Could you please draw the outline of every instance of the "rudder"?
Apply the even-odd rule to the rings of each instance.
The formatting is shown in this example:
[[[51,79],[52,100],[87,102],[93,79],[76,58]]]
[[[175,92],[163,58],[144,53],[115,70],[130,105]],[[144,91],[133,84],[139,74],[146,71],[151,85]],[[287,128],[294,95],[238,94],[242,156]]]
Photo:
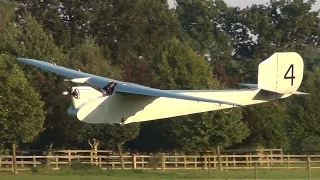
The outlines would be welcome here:
[[[277,52],[264,61],[259,64],[258,73],[258,88],[266,90],[283,94],[296,94],[297,90],[300,86],[303,78],[304,63],[302,57],[298,53],[294,52]]]

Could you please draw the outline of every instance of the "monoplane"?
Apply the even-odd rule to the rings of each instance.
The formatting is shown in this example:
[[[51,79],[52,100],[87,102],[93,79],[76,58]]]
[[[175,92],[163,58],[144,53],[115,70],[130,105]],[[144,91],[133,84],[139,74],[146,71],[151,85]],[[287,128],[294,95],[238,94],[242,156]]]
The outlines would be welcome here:
[[[295,52],[277,52],[259,64],[258,71],[258,82],[255,84],[239,83],[245,88],[239,89],[211,90],[162,90],[127,82],[120,81],[87,73],[63,67],[52,63],[26,58],[18,58],[19,61],[65,77],[70,81],[79,84],[68,88],[63,94],[71,96],[71,104],[67,110],[67,114],[81,121],[88,123],[94,123],[125,124],[162,119],[217,110],[222,110],[245,106],[272,101],[288,97],[295,94],[308,94],[297,91],[301,84],[303,77],[304,64],[301,56]]]

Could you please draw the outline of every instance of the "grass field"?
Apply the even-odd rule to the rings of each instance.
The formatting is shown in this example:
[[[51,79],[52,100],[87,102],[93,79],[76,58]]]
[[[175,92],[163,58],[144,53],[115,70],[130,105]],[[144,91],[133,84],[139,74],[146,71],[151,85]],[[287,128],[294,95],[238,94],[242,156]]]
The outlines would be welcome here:
[[[202,179],[200,180],[211,179],[255,179],[255,172],[252,170],[243,170],[221,171],[211,171],[211,177],[209,171],[193,170],[186,171],[184,170],[179,170],[173,171],[167,170],[162,172],[161,170],[156,171],[128,170],[123,171],[121,170],[106,170],[92,169],[66,169],[58,171],[46,170],[39,170],[39,169],[34,172],[21,172],[17,175],[12,175],[9,173],[0,173],[0,180],[68,180],[135,180],[139,180],[143,179],[154,180],[162,180],[167,179],[174,180],[187,179],[191,180],[196,179]],[[308,170],[259,170],[257,176],[258,174],[258,179],[297,179],[301,180],[304,179],[308,179]],[[320,170],[312,170],[312,179],[316,179],[320,180]]]

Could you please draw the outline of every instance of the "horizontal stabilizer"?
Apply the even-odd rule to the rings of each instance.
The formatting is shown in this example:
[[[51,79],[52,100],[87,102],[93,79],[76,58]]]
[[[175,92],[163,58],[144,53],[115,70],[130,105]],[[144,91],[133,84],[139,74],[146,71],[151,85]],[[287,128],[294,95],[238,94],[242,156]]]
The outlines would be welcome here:
[[[309,93],[302,92],[298,91],[297,91],[292,94],[301,95],[308,95]]]
[[[238,83],[239,85],[249,88],[254,88],[254,89],[258,88],[258,85],[256,84],[242,83]]]
[[[263,89],[262,90],[271,92],[281,94],[287,94],[302,95],[307,95],[310,93],[300,92],[301,91],[288,92],[274,91]],[[254,89],[258,88],[258,85],[256,84],[238,83],[240,85],[248,88],[252,88]]]
[[[308,95],[309,93],[302,92],[298,91],[291,92],[277,91],[268,90],[262,89],[262,90],[274,93],[283,94],[298,95]]]

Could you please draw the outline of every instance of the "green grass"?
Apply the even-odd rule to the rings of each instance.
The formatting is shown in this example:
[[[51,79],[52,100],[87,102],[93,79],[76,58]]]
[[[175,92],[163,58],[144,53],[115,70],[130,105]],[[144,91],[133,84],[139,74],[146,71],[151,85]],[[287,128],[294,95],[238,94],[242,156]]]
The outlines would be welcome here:
[[[17,175],[12,175],[9,173],[0,173],[0,180],[68,180],[128,180],[143,180],[141,179],[150,180],[167,180],[165,179],[175,180],[190,179],[188,180],[198,179],[202,180],[209,179],[255,179],[255,174],[254,170],[243,170],[221,171],[211,171],[211,175],[209,178],[209,171],[201,170],[187,170],[189,171],[181,170],[167,170],[162,172],[161,170],[155,171],[151,170],[147,171],[139,170],[103,170],[91,168],[84,168],[72,169],[72,168],[56,171],[43,168],[33,172],[21,172]],[[258,170],[258,179],[308,179],[308,174],[307,170]],[[312,170],[312,177],[316,177],[320,180],[320,171],[316,170]]]

